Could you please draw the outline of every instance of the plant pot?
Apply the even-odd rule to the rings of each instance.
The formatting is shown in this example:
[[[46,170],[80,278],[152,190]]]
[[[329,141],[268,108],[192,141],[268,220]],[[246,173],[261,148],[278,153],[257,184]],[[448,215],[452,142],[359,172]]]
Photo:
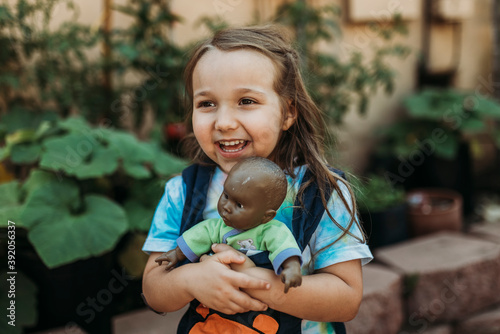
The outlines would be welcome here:
[[[393,244],[407,240],[409,238],[407,214],[407,205],[405,203],[389,208],[383,211],[371,212],[363,212],[360,214],[364,229],[367,235],[368,240],[368,244],[372,249]]]
[[[416,189],[408,193],[407,198],[409,206],[409,219],[411,232],[412,236],[421,236],[445,230],[456,231],[461,231],[463,227],[462,197],[458,192],[447,189]]]

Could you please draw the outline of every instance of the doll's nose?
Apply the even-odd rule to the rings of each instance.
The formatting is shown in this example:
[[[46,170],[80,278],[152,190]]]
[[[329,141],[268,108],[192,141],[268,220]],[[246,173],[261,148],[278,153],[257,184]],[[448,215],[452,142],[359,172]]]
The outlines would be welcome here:
[[[228,212],[226,213],[231,213],[231,207],[229,202],[226,202],[223,206],[224,211]]]

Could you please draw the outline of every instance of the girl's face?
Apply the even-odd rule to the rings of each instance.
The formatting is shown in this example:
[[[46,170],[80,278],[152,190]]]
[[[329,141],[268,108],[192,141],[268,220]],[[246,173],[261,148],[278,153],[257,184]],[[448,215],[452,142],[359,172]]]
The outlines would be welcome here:
[[[283,120],[279,96],[273,89],[276,71],[274,64],[269,58],[258,52],[247,49],[236,50],[227,52],[214,49],[207,52],[198,62],[193,73],[193,128],[194,134],[203,151],[227,174],[240,159],[252,156],[257,156],[272,159],[271,155],[278,141],[281,131],[287,130],[293,123],[295,119],[289,110]]]

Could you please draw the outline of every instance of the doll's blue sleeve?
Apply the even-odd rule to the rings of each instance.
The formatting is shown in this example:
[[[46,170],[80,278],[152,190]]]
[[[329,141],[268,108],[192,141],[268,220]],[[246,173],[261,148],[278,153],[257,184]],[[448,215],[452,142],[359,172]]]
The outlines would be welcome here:
[[[164,193],[156,209],[148,235],[144,244],[142,250],[148,253],[153,252],[165,252],[176,247],[176,241],[179,236],[180,227],[185,197],[185,185],[181,176],[176,176],[167,182]]]

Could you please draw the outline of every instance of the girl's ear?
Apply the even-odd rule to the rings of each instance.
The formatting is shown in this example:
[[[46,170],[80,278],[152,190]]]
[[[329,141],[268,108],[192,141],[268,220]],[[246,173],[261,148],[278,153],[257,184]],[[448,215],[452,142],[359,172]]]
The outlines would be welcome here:
[[[283,123],[282,130],[285,131],[289,129],[295,122],[297,117],[297,114],[295,106],[292,100],[289,100],[287,105],[287,109]]]

